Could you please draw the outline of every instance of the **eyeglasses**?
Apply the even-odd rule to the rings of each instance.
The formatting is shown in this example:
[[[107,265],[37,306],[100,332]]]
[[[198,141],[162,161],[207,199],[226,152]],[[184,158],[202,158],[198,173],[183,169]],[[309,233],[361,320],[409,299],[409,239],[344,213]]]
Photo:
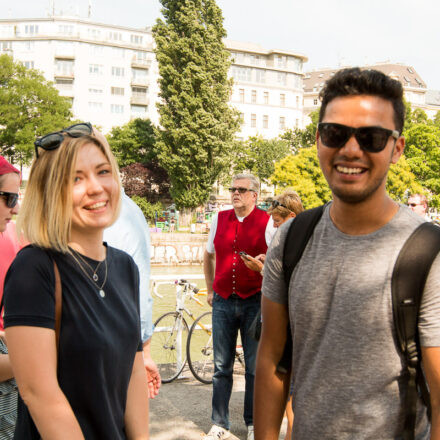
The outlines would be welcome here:
[[[421,205],[421,203],[409,203],[408,206],[411,207],[415,207]]]
[[[292,210],[283,204],[281,203],[277,200],[273,200],[272,203],[272,208],[282,207],[290,211],[292,211]]]
[[[375,153],[382,151],[385,147],[390,136],[397,140],[399,137],[399,132],[396,130],[390,130],[382,127],[372,126],[360,127],[356,128],[336,123],[318,123],[318,131],[324,145],[330,148],[342,148],[353,135],[354,135],[361,149],[368,152]]]
[[[241,194],[243,194],[249,191],[256,192],[252,189],[240,187],[230,187],[229,190],[229,192],[234,193],[237,191]]]
[[[59,147],[63,141],[66,134],[73,138],[78,138],[82,136],[92,134],[93,128],[90,123],[78,123],[64,129],[60,131],[51,133],[37,139],[34,143],[36,155],[37,159],[39,157],[38,152],[38,148],[42,148],[47,151],[50,151],[59,148]]]
[[[9,208],[14,208],[16,205],[18,201],[19,195],[18,193],[14,193],[10,192],[0,191],[0,196],[4,196],[6,200],[6,206]]]

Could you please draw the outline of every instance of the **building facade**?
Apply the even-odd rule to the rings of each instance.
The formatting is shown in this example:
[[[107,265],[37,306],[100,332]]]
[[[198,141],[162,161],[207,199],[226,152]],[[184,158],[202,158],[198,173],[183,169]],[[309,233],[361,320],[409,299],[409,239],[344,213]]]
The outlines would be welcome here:
[[[158,67],[154,52],[154,44],[151,28],[139,29],[102,24],[74,17],[51,17],[39,19],[0,19],[0,53],[8,53],[27,67],[42,71],[46,79],[54,82],[61,95],[71,98],[74,118],[89,121],[107,133],[114,126],[123,125],[134,117],[149,118],[155,124],[160,123],[156,105],[159,98]],[[257,45],[225,41],[226,47],[231,53],[233,62],[229,74],[235,79],[230,103],[240,111],[243,121],[238,137],[244,139],[249,136],[259,134],[266,138],[277,137],[285,128],[303,127],[303,63],[308,60],[305,56],[286,51],[266,50]]]
[[[440,105],[437,109],[435,105],[434,93],[428,90],[426,84],[413,67],[402,64],[390,63],[381,63],[369,66],[363,66],[362,69],[376,69],[401,82],[403,88],[406,101],[410,103],[413,109],[419,108],[427,112],[429,117],[433,117],[436,111],[440,110]],[[334,75],[338,69],[324,69],[322,70],[316,70],[305,73],[304,80],[304,114],[306,115],[320,107],[319,93],[326,81]]]

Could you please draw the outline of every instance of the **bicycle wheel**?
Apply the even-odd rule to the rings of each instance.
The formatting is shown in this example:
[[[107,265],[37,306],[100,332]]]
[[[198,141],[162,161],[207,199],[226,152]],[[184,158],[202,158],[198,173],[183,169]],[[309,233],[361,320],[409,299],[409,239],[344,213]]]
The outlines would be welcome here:
[[[187,354],[189,367],[196,379],[203,383],[208,384],[212,383],[212,379],[214,372],[213,347],[212,334],[212,312],[206,312],[197,318],[191,327],[187,343]]]
[[[176,312],[168,312],[157,319],[155,323],[155,327],[153,335],[151,339],[151,355],[157,366],[163,383],[167,383],[172,381],[177,378],[185,366],[186,360],[186,354],[185,350],[188,338],[188,326],[182,315]]]

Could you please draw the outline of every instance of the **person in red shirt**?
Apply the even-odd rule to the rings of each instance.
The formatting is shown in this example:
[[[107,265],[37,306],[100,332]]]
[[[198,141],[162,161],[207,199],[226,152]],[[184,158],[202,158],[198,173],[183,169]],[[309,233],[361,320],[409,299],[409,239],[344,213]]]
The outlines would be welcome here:
[[[251,174],[239,174],[234,177],[230,190],[233,209],[222,211],[213,218],[207,248],[204,254],[204,271],[208,292],[208,302],[213,308],[212,322],[213,334],[214,361],[215,369],[213,379],[212,418],[213,426],[204,439],[209,440],[230,438],[230,428],[228,407],[232,389],[233,369],[238,332],[240,331],[245,360],[245,389],[244,418],[248,431],[247,440],[253,440],[253,395],[256,355],[258,342],[250,336],[248,330],[260,310],[261,288],[262,277],[260,273],[248,269],[240,256],[243,252],[253,256],[266,253],[267,247],[265,233],[269,218],[266,212],[256,207],[259,189],[259,180]]]

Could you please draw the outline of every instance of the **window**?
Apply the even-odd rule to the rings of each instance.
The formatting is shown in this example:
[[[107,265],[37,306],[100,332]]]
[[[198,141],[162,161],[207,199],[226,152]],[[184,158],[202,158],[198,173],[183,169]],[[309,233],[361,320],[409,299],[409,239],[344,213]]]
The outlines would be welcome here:
[[[28,51],[34,51],[35,46],[35,42],[33,41],[24,41],[23,43],[24,47],[23,50]]]
[[[269,116],[267,115],[263,115],[263,128],[266,129],[268,128],[269,118]]]
[[[90,94],[101,94],[103,93],[103,89],[95,88],[91,87],[93,88],[89,88],[88,90]]]
[[[147,106],[139,105],[131,105],[130,109],[132,114],[135,114],[141,116],[146,114],[147,112]]]
[[[1,41],[0,44],[0,50],[3,51],[8,51],[12,50],[12,45],[10,41]]]
[[[94,75],[102,75],[103,73],[103,65],[97,64],[89,64],[89,74]]]
[[[251,75],[252,69],[250,68],[233,66],[232,69],[232,74],[233,78],[239,81],[251,81]]]
[[[287,74],[283,72],[278,72],[277,75],[277,82],[282,85],[286,85],[287,83]]]
[[[120,114],[122,114],[124,111],[124,107],[123,105],[115,104],[111,104],[111,113]]]
[[[93,28],[88,28],[87,32],[90,39],[99,39],[101,35],[101,31],[99,29]]]
[[[118,87],[111,87],[111,93],[112,95],[116,95],[123,96],[124,94],[124,88]]]
[[[285,117],[281,116],[279,119],[279,129],[281,130],[285,129]]]
[[[136,51],[135,54],[135,60],[140,61],[147,61],[147,52],[141,51]]]
[[[287,61],[286,56],[278,55],[277,56],[277,66],[282,68],[286,68],[287,66]]]
[[[94,56],[103,56],[104,54],[104,46],[97,45],[93,44],[91,44],[89,45],[91,53]]]
[[[59,25],[58,28],[58,32],[59,34],[68,35],[73,35],[73,31],[74,29],[73,25]]]
[[[88,105],[89,109],[94,110],[102,110],[103,106],[102,102],[88,102]]]
[[[25,28],[25,34],[28,35],[33,35],[38,34],[39,30],[39,26],[37,25],[26,25]]]
[[[299,108],[300,105],[299,100],[299,96],[296,96],[295,100],[296,104],[296,108]]]
[[[23,66],[29,69],[33,69],[34,67],[34,61],[22,61]]]
[[[252,65],[260,65],[260,57],[259,55],[255,55],[251,54],[250,57],[250,61]]]
[[[73,79],[58,78],[55,80],[55,84],[60,85],[73,85]]]
[[[134,44],[141,45],[143,41],[143,37],[139,35],[134,35],[133,33],[130,37],[130,40],[132,44]]]
[[[251,103],[256,104],[257,100],[257,92],[256,90],[252,90],[251,95]]]
[[[269,92],[265,91],[263,97],[264,95],[264,104],[267,105],[269,104]]]
[[[64,60],[56,59],[55,62],[55,73],[58,75],[70,76],[73,75],[74,66],[74,62],[71,60]]]
[[[138,87],[132,87],[132,96],[134,97],[141,98],[145,98],[147,95],[148,88]]]
[[[109,32],[108,35],[108,39],[114,41],[122,41],[122,34],[119,32]]]
[[[319,99],[315,98],[313,100],[313,105],[316,105],[314,106],[318,105],[318,100]]]
[[[244,89],[239,89],[239,99],[241,103],[244,103],[245,101],[245,93]]]
[[[132,68],[132,76],[134,81],[143,83],[147,82],[148,78],[148,69],[140,69]]]
[[[286,103],[285,105],[285,98],[286,98],[285,94],[280,94],[280,105],[281,107],[285,107]]]
[[[266,71],[261,69],[256,69],[256,81],[260,83],[265,83],[266,81]]]
[[[123,77],[124,75],[124,68],[122,67],[117,67],[113,66],[112,69],[112,76]]]
[[[256,128],[256,114],[251,114],[251,126],[252,128]]]

